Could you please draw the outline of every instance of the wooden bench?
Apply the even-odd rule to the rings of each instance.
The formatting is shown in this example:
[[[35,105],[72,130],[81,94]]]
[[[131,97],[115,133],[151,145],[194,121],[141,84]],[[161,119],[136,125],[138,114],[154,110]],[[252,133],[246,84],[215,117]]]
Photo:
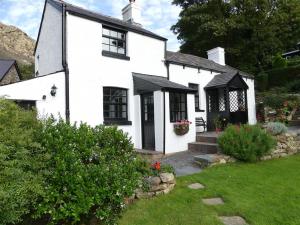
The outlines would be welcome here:
[[[196,117],[196,127],[203,127],[204,128],[204,132],[205,132],[207,128],[207,124],[206,123],[202,117]]]

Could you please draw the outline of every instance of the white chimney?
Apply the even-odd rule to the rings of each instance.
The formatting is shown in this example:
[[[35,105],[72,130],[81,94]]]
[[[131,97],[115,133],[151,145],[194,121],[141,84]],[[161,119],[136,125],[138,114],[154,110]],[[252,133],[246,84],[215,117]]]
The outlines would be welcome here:
[[[141,8],[139,4],[138,5],[138,0],[129,0],[129,4],[126,7],[122,9],[123,21],[131,23],[137,25],[141,26]]]
[[[224,48],[218,47],[213,49],[212,49],[208,51],[207,50],[208,58],[208,59],[213,61],[221,65],[225,66],[225,52]]]

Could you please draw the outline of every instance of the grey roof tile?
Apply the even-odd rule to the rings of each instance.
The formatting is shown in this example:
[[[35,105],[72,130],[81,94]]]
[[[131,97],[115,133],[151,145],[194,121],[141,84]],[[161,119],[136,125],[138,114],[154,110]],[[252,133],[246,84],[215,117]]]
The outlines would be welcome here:
[[[128,22],[125,22],[122,20],[108,16],[105,15],[100,13],[91,11],[60,0],[49,0],[57,4],[64,5],[66,6],[66,10],[72,13],[78,14],[101,22],[105,22],[109,24],[117,26],[121,28],[148,36],[162,40],[167,40],[167,39],[152,32],[138,25],[133,24]]]
[[[211,70],[222,73],[235,72],[239,72],[241,76],[250,78],[254,78],[253,77],[252,75],[245,72],[239,70],[227,65],[223,66],[210,60],[200,57],[189,54],[183,54],[183,53],[167,51],[167,55],[166,60],[169,62],[177,63],[180,64],[204,69]]]
[[[173,90],[187,92],[193,93],[196,91],[195,90],[180,84],[170,81],[166,78],[157,76],[141,74],[137,73],[133,73],[133,77],[135,86],[135,93],[143,93],[155,91],[160,90]]]

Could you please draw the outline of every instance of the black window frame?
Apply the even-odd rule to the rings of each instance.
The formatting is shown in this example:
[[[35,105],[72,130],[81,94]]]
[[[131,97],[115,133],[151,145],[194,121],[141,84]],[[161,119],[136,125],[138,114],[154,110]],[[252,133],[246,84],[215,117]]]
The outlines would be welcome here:
[[[170,122],[175,122],[183,120],[188,120],[187,100],[187,93],[179,92],[169,92],[169,100],[170,118]],[[179,118],[176,118],[176,114],[177,116],[179,113]],[[178,102],[178,95],[180,100]],[[183,112],[186,115],[184,116],[183,117]],[[184,104],[184,107],[181,106]],[[177,94],[177,99],[176,97]]]
[[[103,112],[104,124],[107,125],[112,125],[114,124],[119,125],[129,125],[133,124],[128,120],[128,89],[124,88],[116,87],[107,86],[103,87]],[[115,116],[115,117],[106,116],[107,111],[108,112],[115,112]],[[112,92],[113,93],[117,93],[115,92],[120,91],[121,94],[117,96],[113,96]],[[117,98],[122,99],[120,102],[113,101],[112,98]],[[122,113],[126,113],[126,117],[123,117]],[[114,110],[110,110],[111,106],[113,106]],[[125,111],[123,110],[123,106],[125,106]],[[127,99],[124,103],[123,100],[123,99]],[[105,94],[108,93],[109,91],[109,94]],[[108,110],[105,109],[108,108]]]
[[[195,110],[196,112],[200,112],[200,97],[199,88],[199,84],[194,83],[190,83],[188,84],[189,88],[193,89],[197,91],[195,94]]]
[[[116,58],[129,60],[130,59],[127,55],[127,31],[117,29],[105,26],[103,26],[102,29],[102,55],[105,56],[112,57]],[[120,53],[119,50],[120,49],[118,46],[119,42],[123,44],[124,53]],[[117,52],[113,51],[111,51],[111,47],[113,47],[117,49]],[[110,44],[114,41],[118,43],[115,45]],[[110,50],[105,50],[104,46],[108,46],[108,49]],[[107,30],[109,33],[110,34],[105,34],[105,30]],[[116,34],[115,36],[111,34],[113,32],[117,33]],[[124,35],[124,38],[120,38],[119,36],[121,36]],[[108,42],[105,42],[105,39],[108,39]]]

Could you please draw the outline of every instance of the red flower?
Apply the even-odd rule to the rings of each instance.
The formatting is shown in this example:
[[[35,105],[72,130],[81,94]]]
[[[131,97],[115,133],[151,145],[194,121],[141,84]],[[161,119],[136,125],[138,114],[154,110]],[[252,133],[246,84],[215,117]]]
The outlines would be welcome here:
[[[155,162],[152,166],[152,168],[156,170],[160,170],[161,168],[161,163],[159,162]]]

